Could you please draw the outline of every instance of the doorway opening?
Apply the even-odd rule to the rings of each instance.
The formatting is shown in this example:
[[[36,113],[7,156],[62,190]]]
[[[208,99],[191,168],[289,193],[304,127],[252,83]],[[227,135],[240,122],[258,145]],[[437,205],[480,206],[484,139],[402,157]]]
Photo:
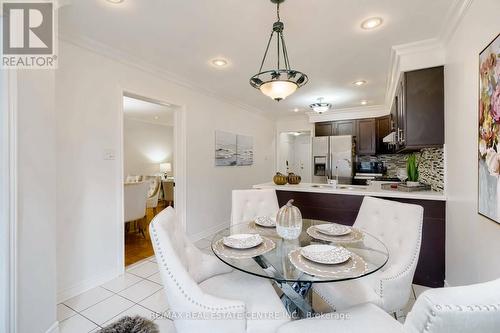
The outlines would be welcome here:
[[[149,234],[149,224],[159,212],[169,206],[175,206],[175,149],[176,145],[175,128],[177,106],[130,94],[123,94],[123,101],[123,190],[124,236],[124,265],[128,266],[154,255],[154,253]]]
[[[279,136],[278,155],[278,171],[286,174],[292,172],[301,176],[302,182],[311,183],[312,171],[311,172],[312,164],[311,131],[294,131],[292,132],[281,132]]]

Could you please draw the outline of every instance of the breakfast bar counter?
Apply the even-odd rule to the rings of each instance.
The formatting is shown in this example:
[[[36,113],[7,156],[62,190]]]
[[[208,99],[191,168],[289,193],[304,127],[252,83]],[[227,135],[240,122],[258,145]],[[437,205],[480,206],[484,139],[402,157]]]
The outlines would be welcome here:
[[[284,191],[303,192],[314,193],[337,194],[361,196],[371,196],[383,198],[396,198],[407,199],[428,200],[445,201],[446,197],[444,193],[435,191],[425,191],[405,192],[397,190],[384,190],[381,186],[384,182],[373,181],[370,185],[363,186],[357,185],[337,185],[305,183],[294,185],[287,184],[285,185],[276,185],[272,182],[255,185],[252,187],[257,188],[272,188],[278,191]]]

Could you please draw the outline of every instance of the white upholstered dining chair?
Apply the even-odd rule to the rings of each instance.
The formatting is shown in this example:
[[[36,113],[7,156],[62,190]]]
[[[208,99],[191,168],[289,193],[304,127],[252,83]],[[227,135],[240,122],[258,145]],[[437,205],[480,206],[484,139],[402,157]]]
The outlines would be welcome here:
[[[337,320],[332,320],[333,314],[328,314],[312,319],[301,320],[286,324],[279,329],[278,333],[300,333],[304,332],[325,333],[329,332],[344,333],[482,333],[500,332],[500,279],[489,282],[467,286],[431,289],[426,291],[419,296],[403,324],[401,324],[384,311],[369,302],[343,311],[349,319]]]
[[[147,208],[152,208],[155,216],[157,213],[157,208],[162,185],[160,176],[145,176],[145,182],[146,180],[149,184],[147,203]]]
[[[177,333],[205,332],[230,333],[238,333],[251,332],[260,333],[275,332],[278,327],[287,322],[286,311],[279,298],[268,280],[256,277],[237,271],[233,271],[214,256],[204,253],[194,246],[186,236],[177,220],[173,207],[167,207],[156,216],[150,224],[150,233],[161,276],[170,310],[174,315],[173,319]],[[274,318],[265,318],[270,314],[274,314]],[[190,315],[199,317],[189,318]]]
[[[141,222],[145,218],[146,214],[146,204],[148,195],[149,183],[147,182],[139,182],[135,183],[128,183],[124,185],[124,223],[134,222],[138,222],[139,226],[139,230],[142,234],[145,237]]]
[[[232,225],[246,222],[253,220],[257,217],[265,216],[272,217],[276,217],[279,207],[275,189],[250,189],[248,190],[232,190],[232,200],[231,223]]]
[[[410,297],[412,282],[419,257],[422,234],[423,210],[421,206],[365,196],[357,217],[354,226],[376,237],[386,245],[389,255],[388,261],[382,269],[366,277],[354,280],[333,283],[313,285],[313,289],[335,312],[363,303],[370,302],[380,307],[389,313],[396,313],[405,307]]]

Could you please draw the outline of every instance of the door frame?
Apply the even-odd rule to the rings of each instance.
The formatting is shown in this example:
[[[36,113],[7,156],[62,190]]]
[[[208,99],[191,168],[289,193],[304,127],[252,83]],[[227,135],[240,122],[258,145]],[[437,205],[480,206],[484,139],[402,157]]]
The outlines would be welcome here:
[[[172,105],[176,107],[174,111],[174,155],[175,189],[175,208],[177,217],[182,229],[186,232],[186,147],[186,106],[174,102],[161,97],[153,96],[148,93],[138,92],[132,89],[120,88],[120,93],[119,132],[119,169],[117,173],[117,182],[118,186],[117,190],[118,224],[118,233],[117,233],[119,273],[125,272],[125,259],[124,222],[124,193],[123,189],[124,171],[124,121],[123,98],[125,96],[161,105]]]
[[[1,132],[0,155],[1,172],[0,177],[0,217],[0,266],[0,289],[6,291],[0,298],[0,330],[7,332],[17,332],[17,314],[17,201],[18,190],[17,185],[17,74],[15,70],[0,70],[1,86],[6,86],[0,93],[0,107],[1,115],[0,127]]]

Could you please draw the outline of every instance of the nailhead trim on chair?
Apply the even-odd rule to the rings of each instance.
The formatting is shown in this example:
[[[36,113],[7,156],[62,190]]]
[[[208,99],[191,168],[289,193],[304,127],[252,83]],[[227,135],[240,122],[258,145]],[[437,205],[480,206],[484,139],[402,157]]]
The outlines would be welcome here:
[[[200,303],[193,300],[180,285],[167,265],[164,256],[163,252],[161,251],[159,242],[157,237],[157,233],[154,224],[151,224],[151,228],[153,232],[152,235],[154,240],[155,246],[155,253],[157,250],[161,260],[161,262],[166,271],[168,275],[187,300],[191,303],[197,306],[207,310],[214,311],[221,311],[233,309],[245,309],[245,306],[239,306],[241,305],[236,306],[220,307],[211,307]]]
[[[404,270],[393,276],[385,278],[380,279],[379,288],[380,293],[379,295],[382,300],[383,300],[383,283],[384,281],[388,281],[396,279],[408,273],[408,272],[416,261],[420,251],[422,236],[423,223],[420,225],[418,233],[419,233],[419,240],[417,245],[412,256],[410,263],[406,266]],[[401,309],[390,309],[392,310],[387,312],[391,313],[396,312],[400,310]],[[422,222],[423,220],[423,212],[422,210],[421,217]]]
[[[468,310],[469,312],[500,311],[500,304],[494,305],[496,304],[486,305],[455,305],[443,304],[433,305],[433,310],[431,310],[431,317],[428,317],[424,327],[427,332],[431,327],[433,323],[433,318],[435,318],[439,313],[443,313],[449,311],[453,311],[455,307],[455,311],[463,312]]]

